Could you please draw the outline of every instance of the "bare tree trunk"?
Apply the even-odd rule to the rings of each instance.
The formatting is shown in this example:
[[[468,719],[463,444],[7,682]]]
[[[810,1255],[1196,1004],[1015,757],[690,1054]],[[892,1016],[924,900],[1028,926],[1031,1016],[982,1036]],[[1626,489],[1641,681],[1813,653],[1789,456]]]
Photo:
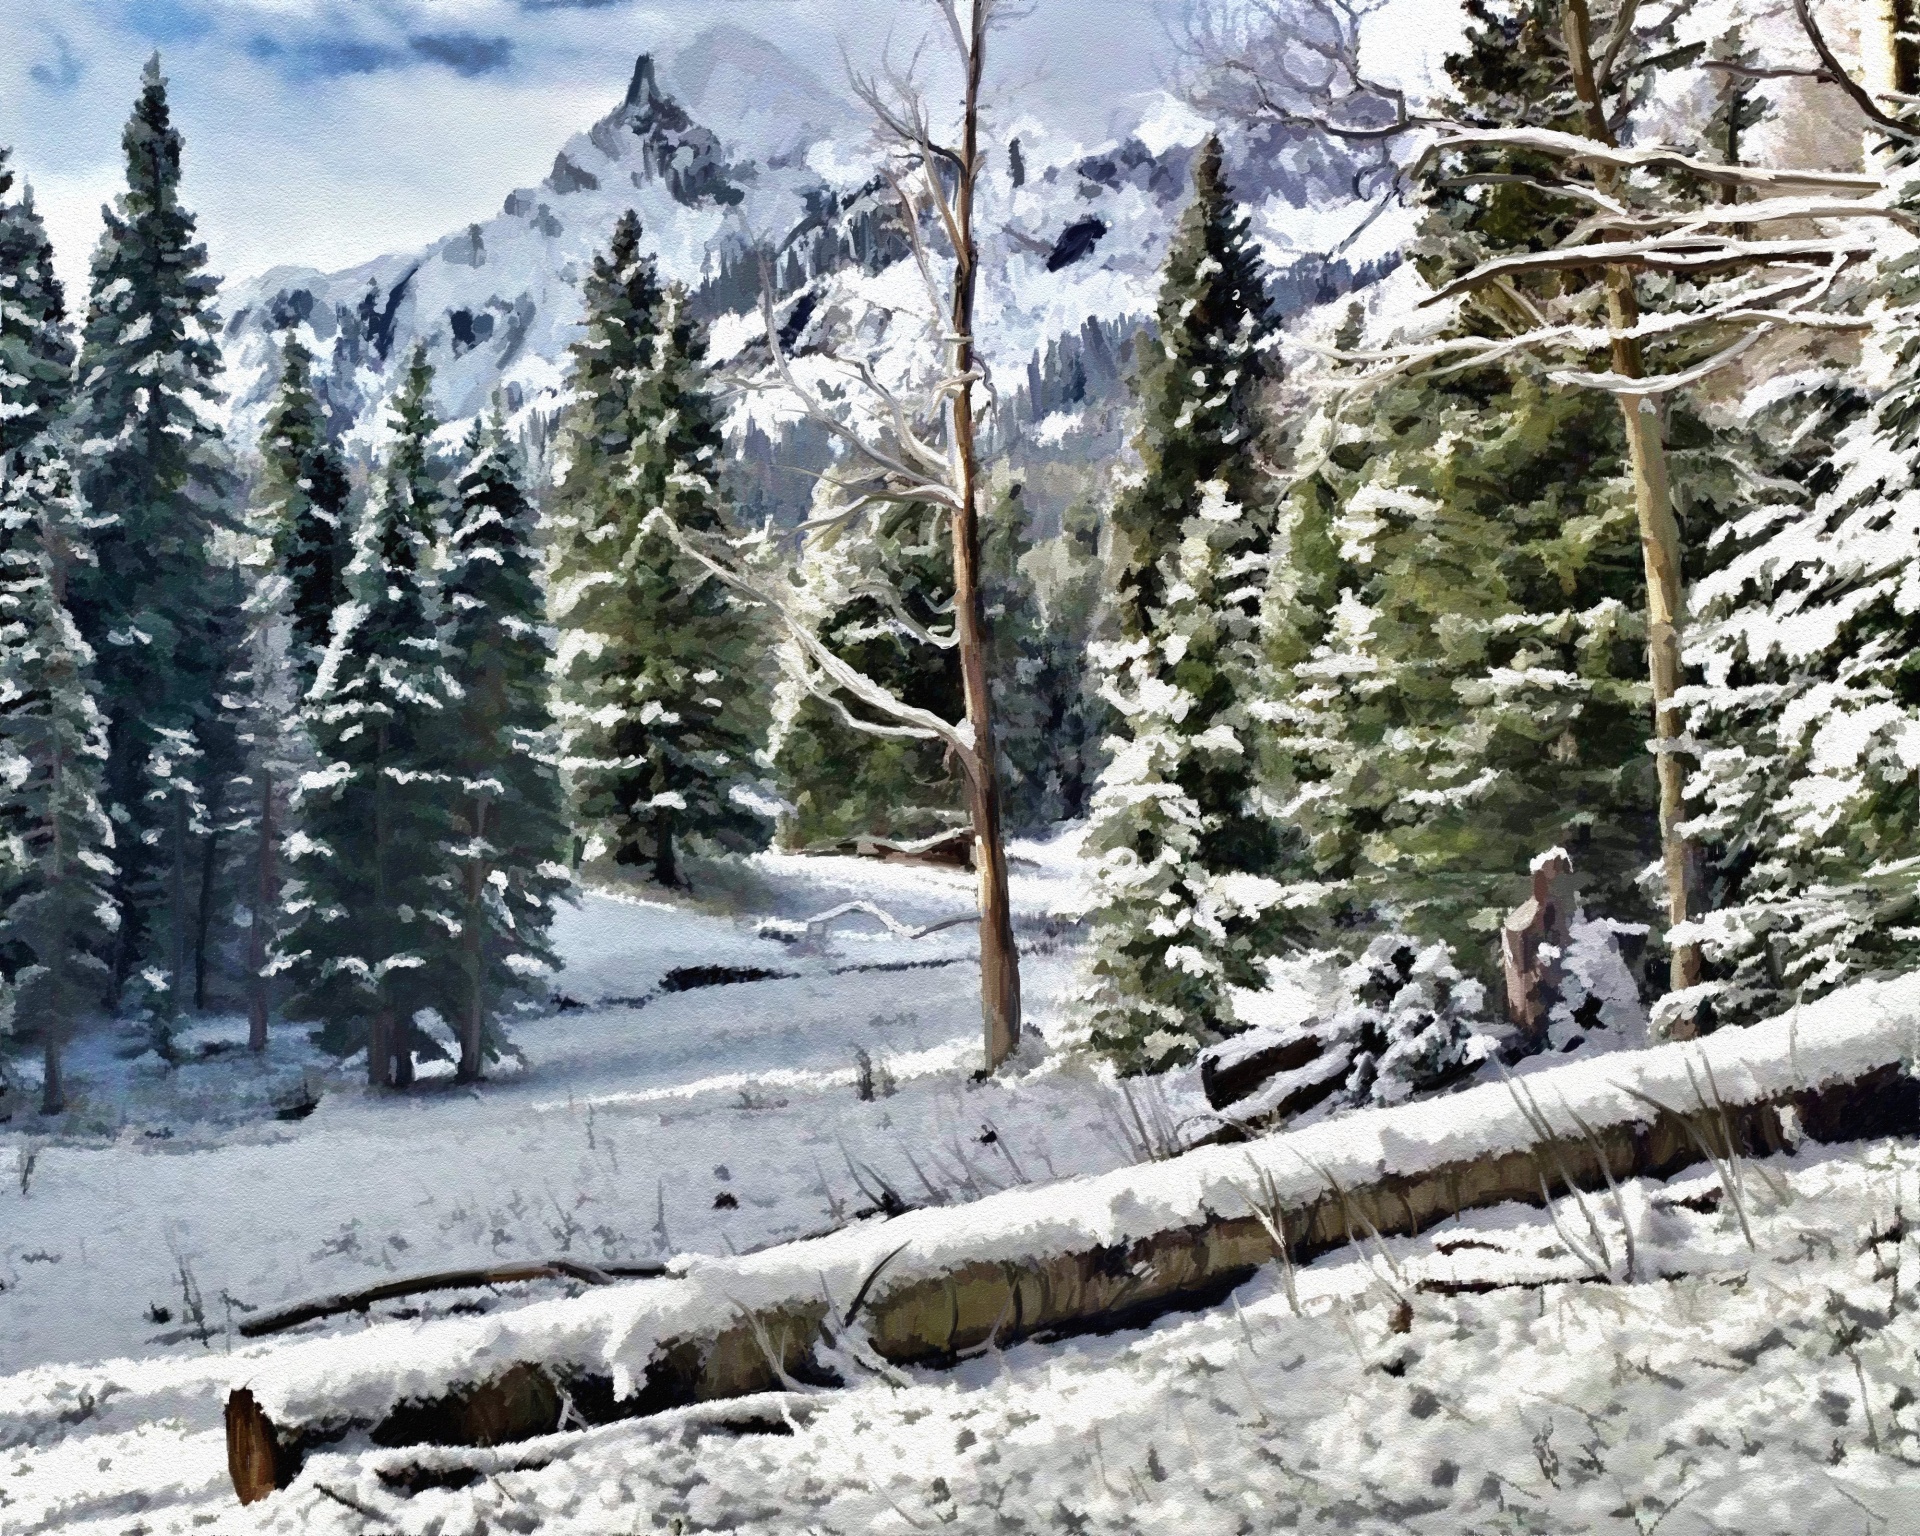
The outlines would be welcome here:
[[[1681,538],[1673,509],[1662,420],[1653,396],[1621,394],[1618,398],[1629,448],[1647,587],[1648,653],[1653,703],[1659,819],[1669,927],[1684,923],[1691,917],[1689,887],[1691,853],[1681,830],[1685,819],[1683,765],[1677,749],[1684,727],[1673,700],[1681,684],[1681,627],[1684,621]],[[1565,0],[1564,25],[1576,91],[1587,112],[1589,135],[1611,146],[1615,141],[1593,72],[1590,23],[1586,0]],[[1626,334],[1639,324],[1640,310],[1633,277],[1625,268],[1609,267],[1606,278],[1613,372],[1629,380],[1646,376],[1641,342]],[[1697,985],[1703,976],[1699,946],[1685,942],[1671,947],[1670,985],[1675,991]],[[1694,1022],[1684,1018],[1670,1028],[1675,1037],[1691,1037]],[[1595,178],[1610,192],[1617,177],[1608,171]]]
[[[383,1001],[376,1009],[369,1022],[368,1055],[368,1079],[371,1087],[384,1088],[394,1086],[393,1077],[394,1054],[393,1045],[395,1030],[393,1009]]]
[[[987,1071],[996,1070],[1016,1049],[1022,1028],[1019,965],[1013,930],[988,665],[978,526],[978,470],[972,375],[976,366],[973,332],[978,258],[972,223],[974,186],[979,167],[978,127],[988,8],[977,1],[971,8],[961,166],[954,209],[959,233],[951,316],[954,354],[953,376],[965,381],[954,391],[950,408],[953,448],[959,471],[959,508],[952,521],[955,580],[955,616],[967,718],[972,733],[974,770],[969,784],[979,891],[982,1005]]]
[[[204,1013],[208,1008],[207,987],[210,966],[209,953],[220,845],[220,837],[216,816],[209,818],[212,824],[203,842],[199,896],[196,908],[193,964],[194,982],[194,1004],[196,1011]]]
[[[169,1018],[176,1018],[184,1011],[188,969],[188,947],[189,917],[187,893],[186,848],[191,821],[184,797],[177,789],[173,797],[174,808],[169,897],[171,911],[170,956],[171,977],[167,1010]]]
[[[61,1038],[64,1027],[59,1020],[49,1019],[44,1022],[43,1049],[43,1087],[41,1113],[45,1115],[57,1114],[64,1110],[66,1104],[61,1067]]]
[[[654,844],[654,876],[660,885],[671,888],[677,887],[681,884],[672,809],[662,807],[655,810],[653,818]]]
[[[469,861],[467,872],[467,909],[462,935],[462,955],[466,989],[460,1022],[460,1057],[455,1078],[462,1083],[476,1083],[482,1076],[482,1039],[485,1014],[485,966],[483,913],[485,896],[486,864],[478,856]],[[487,801],[477,795],[472,802],[471,833],[476,845],[484,840]]]
[[[268,923],[267,916],[277,903],[276,830],[274,824],[274,785],[270,773],[260,771],[261,793],[253,906],[248,935],[247,984],[250,1051],[264,1053],[268,1042],[270,987],[266,976]]]

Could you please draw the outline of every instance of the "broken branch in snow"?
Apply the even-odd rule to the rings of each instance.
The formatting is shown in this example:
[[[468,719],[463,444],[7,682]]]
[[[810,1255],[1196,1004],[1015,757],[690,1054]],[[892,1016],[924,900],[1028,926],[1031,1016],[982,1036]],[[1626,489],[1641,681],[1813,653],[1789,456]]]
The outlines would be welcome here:
[[[242,1321],[234,1330],[247,1338],[261,1337],[285,1331],[322,1318],[367,1310],[380,1302],[437,1291],[480,1288],[543,1279],[569,1279],[590,1285],[605,1285],[619,1280],[667,1277],[669,1270],[658,1264],[592,1266],[561,1258],[424,1274],[390,1281],[364,1289],[314,1299]]]
[[[812,939],[845,916],[859,915],[871,916],[881,922],[891,937],[904,940],[915,940],[954,927],[980,921],[978,912],[962,913],[919,926],[907,925],[874,903],[866,900],[852,900],[798,922],[772,918],[762,921],[758,931],[763,936],[802,936]]]

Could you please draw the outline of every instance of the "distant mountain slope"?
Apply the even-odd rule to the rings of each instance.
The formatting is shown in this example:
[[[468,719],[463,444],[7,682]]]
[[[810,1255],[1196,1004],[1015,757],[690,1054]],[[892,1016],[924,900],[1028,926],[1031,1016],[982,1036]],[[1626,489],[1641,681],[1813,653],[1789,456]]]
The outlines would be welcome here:
[[[450,233],[422,250],[383,257],[337,273],[281,266],[226,294],[231,427],[242,446],[253,441],[274,381],[280,334],[292,329],[323,359],[324,388],[338,428],[352,440],[368,441],[414,341],[424,340],[438,372],[438,405],[454,421],[483,411],[496,389],[536,450],[548,440],[563,394],[568,347],[580,317],[579,282],[622,211],[636,209],[666,274],[692,287],[724,353],[754,336],[764,263],[774,275],[790,340],[805,349],[826,318],[825,290],[842,277],[884,273],[906,254],[861,113],[769,42],[733,27],[697,35],[663,70],[642,54],[615,109],[561,147],[541,185],[510,191],[496,217]],[[1031,122],[1013,125],[997,148],[982,191],[983,337],[1002,403],[999,443],[1047,458],[1111,453],[1129,337],[1151,312],[1158,265],[1186,192],[1191,155],[1206,126],[1163,95],[1143,101],[1133,133],[1092,148],[1059,140]],[[1261,227],[1281,248],[1295,209],[1322,208],[1344,196],[1344,172],[1326,156],[1296,150],[1242,165],[1240,178]],[[744,412],[735,425],[741,455],[760,466],[765,511],[804,494],[804,476],[774,490],[776,443]],[[1352,281],[1346,267],[1309,256],[1289,273],[1281,299],[1296,308]]]

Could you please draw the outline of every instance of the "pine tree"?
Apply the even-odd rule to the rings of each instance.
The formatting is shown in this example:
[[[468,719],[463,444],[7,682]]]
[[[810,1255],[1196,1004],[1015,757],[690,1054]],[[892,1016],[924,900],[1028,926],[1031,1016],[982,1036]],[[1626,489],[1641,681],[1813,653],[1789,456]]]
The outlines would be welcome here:
[[[762,730],[757,703],[761,638],[751,612],[649,520],[661,512],[691,534],[726,531],[730,504],[720,481],[725,446],[704,360],[705,337],[681,290],[661,291],[651,257],[641,254],[638,221],[628,216],[586,286],[586,338],[574,348],[573,395],[565,429],[567,464],[555,495],[552,605],[560,628],[558,714],[578,825],[620,864],[646,868],[661,885],[680,885],[682,842],[691,835],[734,850],[762,845],[765,822],[733,793],[751,779]]]
[[[112,870],[113,833],[97,795],[106,751],[104,722],[96,702],[90,651],[63,604],[68,575],[87,556],[86,537],[67,465],[47,433],[0,459],[0,751],[6,765],[0,812],[9,831],[11,878],[0,905],[0,944],[14,959],[10,985],[13,1019],[40,1034],[44,1060],[42,1113],[54,1114],[66,1107],[60,1052],[76,1021],[97,1002],[107,974],[105,954],[117,916],[104,888]]]
[[[1349,571],[1343,657],[1329,645],[1314,658],[1338,696],[1339,736],[1317,755],[1325,792],[1316,812],[1345,823],[1336,836],[1348,857],[1326,874],[1346,879],[1349,909],[1425,940],[1443,939],[1476,974],[1498,975],[1497,926],[1525,895],[1531,858],[1555,845],[1569,849],[1587,902],[1620,918],[1652,919],[1636,882],[1659,851],[1652,761],[1645,749],[1647,697],[1640,595],[1644,580],[1621,434],[1611,403],[1595,396],[1482,374],[1386,390],[1325,475],[1334,488]]]
[[[1130,1069],[1151,1069],[1190,1058],[1197,1046],[1237,1030],[1231,989],[1259,985],[1258,962],[1277,936],[1279,832],[1257,780],[1252,698],[1261,673],[1259,614],[1267,578],[1275,496],[1258,476],[1252,451],[1261,430],[1259,395],[1264,373],[1258,346],[1269,325],[1263,273],[1246,224],[1225,183],[1218,140],[1210,140],[1196,166],[1194,195],[1168,259],[1158,307],[1159,331],[1139,380],[1141,479],[1120,496],[1112,516],[1127,553],[1117,606],[1123,638],[1100,651],[1107,698],[1119,715],[1112,758],[1095,795],[1086,851],[1093,860],[1096,898],[1085,1004],[1092,1044]]]
[[[954,650],[919,638],[945,629],[949,616],[941,610],[953,591],[951,541],[937,519],[919,507],[901,507],[875,517],[859,538],[810,537],[801,552],[797,573],[803,608],[815,631],[840,658],[911,706],[954,719],[964,713],[963,684]],[[838,709],[795,682],[810,666],[793,641],[786,639],[770,743],[778,791],[786,805],[782,841],[797,848],[869,834],[909,842],[962,825],[965,790],[959,772],[941,743],[907,736],[871,734],[847,722]],[[850,701],[845,707],[856,717],[884,724]]]
[[[17,202],[0,201],[0,397],[7,409],[0,413],[0,457],[18,451],[49,430],[70,396],[75,349],[66,321],[64,295],[53,269],[53,248],[29,194]],[[8,151],[0,146],[0,200],[4,200],[14,186]]]
[[[355,598],[341,616],[304,711],[319,767],[302,778],[295,799],[298,832],[287,847],[295,877],[288,885],[281,965],[294,973],[291,1015],[322,1021],[321,1041],[342,1056],[366,1047],[371,1085],[405,1087],[412,1081],[415,1055],[444,1055],[415,1017],[439,1002],[450,935],[458,931],[457,903],[443,853],[452,838],[449,776],[437,760],[449,697],[428,567],[443,532],[441,473],[433,449],[432,372],[423,345],[415,348],[393,406],[392,433],[381,483],[365,514],[349,579]]]
[[[564,859],[570,834],[557,767],[547,678],[552,649],[543,626],[543,597],[537,578],[532,507],[520,485],[518,464],[497,414],[490,426],[475,425],[465,444],[467,463],[459,481],[459,508],[442,589],[446,625],[444,641],[457,698],[446,715],[453,810],[449,855],[456,873],[460,932],[457,1019],[460,1081],[475,1081],[502,1046],[498,1022],[504,998],[527,989],[554,958],[548,938],[554,900],[570,887]]]
[[[210,421],[221,363],[204,246],[194,242],[195,219],[178,201],[183,142],[172,124],[157,54],[146,67],[141,95],[123,135],[128,187],[106,214],[106,231],[93,258],[91,299],[82,337],[74,425],[81,494],[99,526],[95,564],[75,570],[71,602],[75,620],[93,648],[110,743],[104,795],[116,825],[114,899],[121,916],[114,952],[114,992],[132,971],[151,933],[153,912],[178,885],[168,864],[189,857],[178,836],[191,814],[179,793],[156,794],[155,769],[178,759],[169,744],[201,730],[219,682],[219,658],[209,606],[212,537],[221,520],[232,477],[219,433]]]
[[[997,747],[999,751],[1004,814],[1010,831],[1031,833],[1062,816],[1061,754],[1063,744],[1050,731],[1063,707],[1052,691],[1057,684],[1053,651],[1043,622],[1036,583],[1024,564],[1033,546],[1026,532],[1027,513],[1021,484],[1014,482],[982,522],[982,569]]]
[[[284,340],[279,388],[262,431],[260,513],[271,541],[271,565],[285,578],[295,651],[303,684],[310,687],[329,640],[333,613],[346,598],[345,572],[352,555],[348,514],[350,482],[344,458],[329,432],[326,416],[312,384],[312,354],[291,334]]]
[[[1714,1022],[1736,1024],[1784,1010],[1860,976],[1909,970],[1920,960],[1920,801],[1913,770],[1920,733],[1920,386],[1920,260],[1909,254],[1884,261],[1871,286],[1880,310],[1862,369],[1813,368],[1754,401],[1737,439],[1746,459],[1747,507],[1723,529],[1713,569],[1695,587],[1696,630],[1686,657],[1700,679],[1690,694],[1689,733],[1705,743],[1688,791],[1709,857],[1714,909],[1698,923],[1711,970],[1705,990]],[[1898,207],[1920,210],[1920,181],[1895,186]]]

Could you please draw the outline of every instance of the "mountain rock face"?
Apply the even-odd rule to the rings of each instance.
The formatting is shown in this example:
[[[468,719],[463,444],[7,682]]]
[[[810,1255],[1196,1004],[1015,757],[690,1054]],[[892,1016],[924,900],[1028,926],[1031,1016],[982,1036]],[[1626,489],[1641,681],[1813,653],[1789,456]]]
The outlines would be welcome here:
[[[448,234],[421,251],[384,256],[340,273],[282,266],[227,291],[226,348],[232,436],[242,447],[254,441],[277,375],[281,336],[293,331],[322,359],[317,372],[336,431],[355,444],[370,445],[412,345],[423,339],[436,370],[437,408],[454,425],[486,409],[497,391],[537,461],[552,436],[580,310],[579,282],[623,210],[635,209],[665,273],[690,287],[721,357],[766,355],[758,305],[770,278],[784,345],[803,353],[851,325],[864,343],[885,351],[889,316],[925,298],[862,114],[764,39],[729,27],[696,36],[662,73],[653,54],[641,55],[619,105],[560,149],[540,186],[509,191],[497,216]],[[1187,194],[1191,157],[1207,126],[1163,96],[1144,102],[1134,131],[1090,149],[1024,119],[992,156],[981,198],[983,347],[995,370],[997,445],[1025,463],[1110,458],[1122,442],[1124,380],[1131,337],[1150,315],[1167,238]],[[1295,210],[1324,209],[1345,196],[1342,168],[1316,155],[1259,148],[1242,162],[1237,182],[1274,250],[1283,307],[1299,308],[1353,284],[1356,273],[1286,239]],[[742,408],[731,424],[750,510],[789,520],[804,498],[827,446],[774,415]]]

